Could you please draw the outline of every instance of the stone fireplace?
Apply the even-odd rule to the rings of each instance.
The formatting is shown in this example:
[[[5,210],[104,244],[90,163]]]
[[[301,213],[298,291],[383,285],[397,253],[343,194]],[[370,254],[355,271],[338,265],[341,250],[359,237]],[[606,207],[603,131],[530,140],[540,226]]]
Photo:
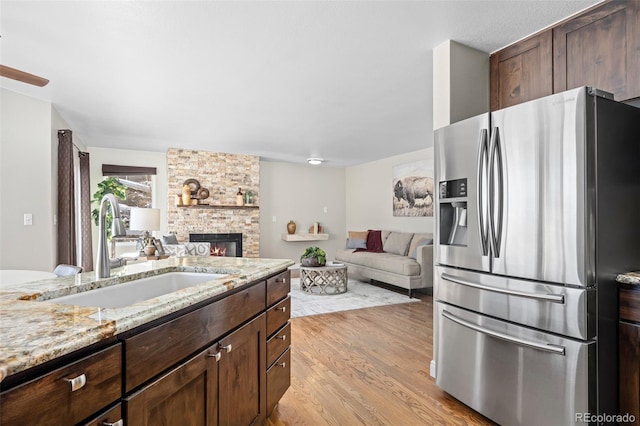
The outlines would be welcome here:
[[[191,233],[189,237],[190,242],[209,242],[211,246],[211,256],[232,257],[242,257],[243,250],[242,247],[242,243],[243,237],[241,233],[223,233],[201,234],[195,234]]]
[[[170,148],[167,154],[168,207],[167,214],[168,232],[176,234],[178,241],[186,242],[191,241],[191,235],[225,234],[240,234],[239,252],[238,256],[251,257],[259,257],[259,157],[247,155],[176,149]],[[201,186],[208,189],[210,196],[201,205],[189,206],[177,206],[176,196],[181,193],[182,186],[187,179],[197,179]],[[241,187],[243,192],[251,191],[253,195],[253,206],[236,206],[236,194]]]

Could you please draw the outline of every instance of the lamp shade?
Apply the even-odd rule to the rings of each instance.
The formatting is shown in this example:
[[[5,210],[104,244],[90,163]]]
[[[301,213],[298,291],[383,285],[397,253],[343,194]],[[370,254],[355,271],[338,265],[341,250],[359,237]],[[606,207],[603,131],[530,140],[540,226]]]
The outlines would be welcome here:
[[[136,231],[152,231],[160,229],[160,209],[156,208],[142,208],[132,207],[130,213],[130,218],[129,229]]]

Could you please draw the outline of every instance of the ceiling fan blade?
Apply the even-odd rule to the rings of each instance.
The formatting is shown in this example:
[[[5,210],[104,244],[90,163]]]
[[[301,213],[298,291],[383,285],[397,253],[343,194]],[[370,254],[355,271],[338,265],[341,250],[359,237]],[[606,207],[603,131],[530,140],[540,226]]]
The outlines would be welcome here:
[[[42,87],[48,84],[49,80],[35,75],[6,66],[0,64],[0,76],[12,79],[19,81],[37,86]]]

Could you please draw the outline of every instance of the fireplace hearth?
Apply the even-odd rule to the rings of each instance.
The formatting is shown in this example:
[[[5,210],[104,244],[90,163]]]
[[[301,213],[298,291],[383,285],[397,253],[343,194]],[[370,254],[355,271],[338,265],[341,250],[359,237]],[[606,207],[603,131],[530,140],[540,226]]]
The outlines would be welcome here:
[[[211,256],[238,257],[242,257],[242,233],[209,233],[207,234],[189,234],[189,238],[190,242],[209,242],[211,245]]]

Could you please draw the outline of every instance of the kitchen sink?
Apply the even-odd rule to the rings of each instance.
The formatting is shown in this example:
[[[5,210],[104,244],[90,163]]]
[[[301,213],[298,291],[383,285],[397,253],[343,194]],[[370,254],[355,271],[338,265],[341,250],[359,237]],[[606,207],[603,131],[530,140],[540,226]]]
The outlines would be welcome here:
[[[61,297],[44,300],[48,302],[62,304],[106,308],[120,308],[193,286],[225,276],[225,274],[182,272],[173,272],[164,274],[91,290]]]

